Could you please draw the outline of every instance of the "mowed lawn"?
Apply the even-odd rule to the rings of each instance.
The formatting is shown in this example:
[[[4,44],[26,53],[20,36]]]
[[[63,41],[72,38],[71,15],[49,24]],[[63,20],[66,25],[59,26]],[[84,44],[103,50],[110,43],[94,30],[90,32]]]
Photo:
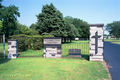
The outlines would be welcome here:
[[[18,59],[14,59],[8,60],[9,59],[4,60],[0,60],[0,80],[109,80],[108,73],[105,69],[102,63],[104,62],[92,62],[87,60],[75,59],[66,59],[62,58],[60,59],[42,58],[16,58]]]
[[[112,39],[104,39],[104,41],[106,41],[116,44],[120,44],[120,40]]]

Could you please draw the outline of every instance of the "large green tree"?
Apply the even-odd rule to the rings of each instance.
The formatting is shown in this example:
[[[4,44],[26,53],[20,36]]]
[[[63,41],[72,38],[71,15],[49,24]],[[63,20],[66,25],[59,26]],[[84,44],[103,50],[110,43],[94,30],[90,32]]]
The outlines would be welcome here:
[[[120,21],[115,21],[111,23],[110,23],[105,26],[106,30],[111,34],[109,35],[113,35],[117,38],[119,38],[120,36]]]
[[[89,24],[86,22],[77,18],[74,18],[70,16],[66,16],[64,19],[65,21],[69,23],[74,25],[77,30],[79,34],[78,38],[79,37],[86,38],[89,38]]]
[[[54,5],[52,3],[49,5],[47,4],[43,6],[42,11],[42,13],[39,13],[37,16],[38,21],[37,24],[37,30],[38,30],[40,34],[45,33],[49,33],[55,36],[67,37],[67,33],[64,26],[65,26],[65,23],[63,19],[63,15],[60,11],[56,9]]]
[[[36,30],[32,29],[25,25],[21,24],[18,22],[16,22],[16,30],[14,32],[15,35],[23,34],[28,35],[39,35],[39,32]]]
[[[35,23],[36,24],[32,23],[30,26],[30,29],[37,30],[37,24]]]
[[[6,36],[7,38],[9,35],[13,35],[15,30],[16,30],[16,25],[17,17],[20,17],[20,13],[17,11],[19,11],[18,7],[15,6],[15,5],[11,5],[7,7],[6,6],[2,6],[0,9],[0,19],[3,23],[3,26],[1,30],[0,29],[0,34],[3,34],[3,32]],[[0,3],[0,5],[1,5],[1,4]]]
[[[80,36],[78,31],[74,25],[67,22],[66,21],[66,25],[65,28],[66,26],[66,31],[69,38],[73,38],[78,37]]]

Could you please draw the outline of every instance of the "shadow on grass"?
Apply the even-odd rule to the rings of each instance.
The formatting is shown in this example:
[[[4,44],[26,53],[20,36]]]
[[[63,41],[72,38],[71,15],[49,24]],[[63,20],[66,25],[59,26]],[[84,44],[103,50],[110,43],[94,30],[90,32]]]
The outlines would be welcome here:
[[[10,59],[0,59],[0,64],[3,64],[10,61]]]
[[[69,44],[74,43],[76,42],[62,42],[62,44]]]
[[[23,51],[18,53],[18,58],[22,58],[26,57],[24,58],[29,57],[42,57],[43,55],[42,56],[40,51],[42,50],[36,50],[28,49],[27,51]]]
[[[74,57],[62,56],[63,59],[76,59],[81,60],[85,60],[89,61],[89,55],[81,55],[81,57]]]
[[[83,58],[89,61],[89,59],[90,55],[81,55],[82,57]]]

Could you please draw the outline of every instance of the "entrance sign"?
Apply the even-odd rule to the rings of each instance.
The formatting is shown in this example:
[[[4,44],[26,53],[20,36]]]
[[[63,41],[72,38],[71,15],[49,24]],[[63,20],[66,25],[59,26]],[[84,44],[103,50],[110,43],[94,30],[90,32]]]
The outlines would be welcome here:
[[[44,38],[44,52],[43,56],[47,58],[61,58],[62,55],[60,54],[62,53],[61,50],[61,37],[52,37],[50,38]]]
[[[103,37],[103,28],[104,24],[90,24],[90,61],[103,61],[103,48],[104,46],[103,47],[104,42]]]

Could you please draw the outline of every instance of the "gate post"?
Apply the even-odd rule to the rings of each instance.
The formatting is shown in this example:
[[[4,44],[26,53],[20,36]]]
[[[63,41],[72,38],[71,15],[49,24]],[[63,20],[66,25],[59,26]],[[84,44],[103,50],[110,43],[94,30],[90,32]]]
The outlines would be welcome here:
[[[5,58],[5,34],[3,34],[3,43],[4,55],[4,60]]]
[[[104,45],[103,34],[103,28],[104,24],[91,24],[89,25],[90,27],[90,61],[103,61],[103,53],[104,53],[103,49]]]
[[[9,40],[8,41],[8,59],[17,58],[18,56],[18,41],[16,40],[11,40],[13,39]]]

